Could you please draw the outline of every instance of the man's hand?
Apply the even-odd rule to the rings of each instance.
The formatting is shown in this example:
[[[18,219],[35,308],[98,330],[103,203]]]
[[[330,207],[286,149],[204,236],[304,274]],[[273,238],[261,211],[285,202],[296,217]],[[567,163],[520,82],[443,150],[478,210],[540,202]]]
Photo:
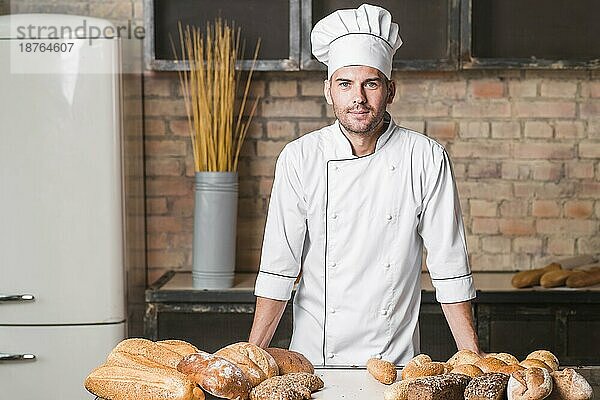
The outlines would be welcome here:
[[[441,304],[442,309],[447,320],[456,343],[458,350],[466,349],[474,351],[483,357],[485,354],[479,348],[477,335],[474,327],[472,310],[470,301],[445,304]]]
[[[282,301],[259,297],[257,298],[253,323],[248,341],[260,347],[264,348],[268,347],[286,307],[287,301]]]

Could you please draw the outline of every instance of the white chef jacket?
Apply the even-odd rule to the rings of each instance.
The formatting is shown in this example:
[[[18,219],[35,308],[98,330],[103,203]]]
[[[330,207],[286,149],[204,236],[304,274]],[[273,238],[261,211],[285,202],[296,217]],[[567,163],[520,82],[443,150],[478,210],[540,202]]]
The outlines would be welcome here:
[[[260,267],[254,295],[279,300],[289,300],[296,278],[302,273],[294,299],[293,308],[294,327],[290,349],[301,351],[314,365],[364,365],[369,358],[378,357],[403,365],[419,351],[418,319],[421,295],[420,278],[423,243],[427,250],[427,263],[438,302],[445,303],[465,301],[476,297],[468,260],[461,211],[449,158],[443,146],[423,135],[398,126],[386,114],[390,124],[377,141],[374,154],[358,157],[353,155],[350,142],[342,132],[338,122],[303,136],[287,144],[278,157],[265,230]]]

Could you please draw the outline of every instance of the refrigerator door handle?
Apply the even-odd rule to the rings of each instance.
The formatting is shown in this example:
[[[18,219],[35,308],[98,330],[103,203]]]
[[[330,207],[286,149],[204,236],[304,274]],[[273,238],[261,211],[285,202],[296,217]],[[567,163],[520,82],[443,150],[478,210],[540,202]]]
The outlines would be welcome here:
[[[0,362],[7,361],[32,361],[36,359],[36,356],[32,354],[12,354],[0,353]]]
[[[29,294],[22,294],[18,295],[0,295],[0,303],[3,302],[17,302],[28,301],[32,301],[36,298],[33,295]]]

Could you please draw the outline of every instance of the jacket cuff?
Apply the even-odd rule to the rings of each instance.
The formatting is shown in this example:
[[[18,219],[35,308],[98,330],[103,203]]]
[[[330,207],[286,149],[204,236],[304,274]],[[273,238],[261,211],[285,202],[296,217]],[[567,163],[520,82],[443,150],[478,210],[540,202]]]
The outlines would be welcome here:
[[[286,301],[290,299],[293,288],[296,278],[277,275],[262,271],[259,271],[256,281],[254,292],[255,296],[268,298],[276,300]]]
[[[432,284],[436,290],[436,298],[439,303],[453,303],[471,300],[476,297],[476,293],[473,282],[473,278],[471,274],[462,277],[443,279],[432,279]]]

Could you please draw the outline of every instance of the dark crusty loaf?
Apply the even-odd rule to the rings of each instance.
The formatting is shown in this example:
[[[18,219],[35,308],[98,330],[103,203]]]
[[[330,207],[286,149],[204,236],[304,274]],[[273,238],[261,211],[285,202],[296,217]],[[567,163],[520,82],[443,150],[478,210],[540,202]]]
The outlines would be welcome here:
[[[465,400],[501,400],[505,398],[507,385],[509,379],[509,375],[502,373],[489,373],[472,379],[467,386],[464,393]]]
[[[310,361],[302,354],[294,351],[278,348],[266,348],[265,350],[274,358],[279,369],[279,374],[284,375],[289,373],[298,372],[314,373],[314,367]]]
[[[318,376],[308,373],[290,373],[285,375],[277,376],[267,379],[251,390],[250,397],[251,400],[296,400],[311,399],[311,392],[321,389],[324,385],[323,381]]]
[[[471,378],[465,375],[457,374],[445,374],[447,375],[430,376],[416,379],[408,386],[408,400],[463,400],[464,392]]]

